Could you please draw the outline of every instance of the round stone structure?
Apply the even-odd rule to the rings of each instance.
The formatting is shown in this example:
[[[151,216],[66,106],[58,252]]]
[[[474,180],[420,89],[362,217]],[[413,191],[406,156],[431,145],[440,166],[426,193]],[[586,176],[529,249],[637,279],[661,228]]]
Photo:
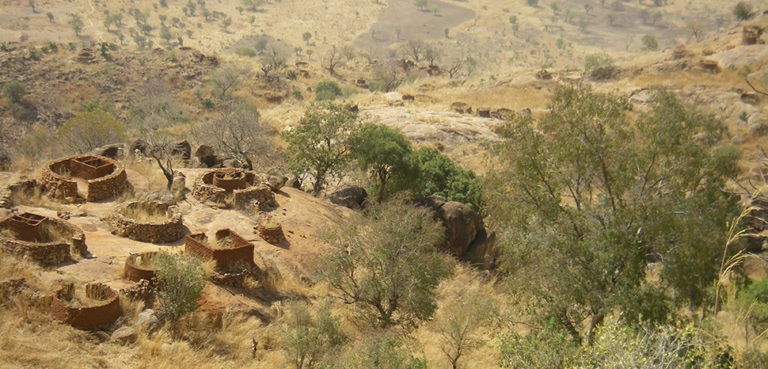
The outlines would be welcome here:
[[[106,219],[113,234],[139,241],[157,243],[167,243],[176,241],[182,238],[184,234],[184,229],[181,213],[178,206],[156,201],[134,201],[119,205]]]
[[[113,322],[121,315],[121,311],[118,294],[112,289],[106,285],[99,283],[93,283],[85,285],[85,297],[94,302],[87,304],[79,304],[75,303],[75,288],[74,284],[70,283],[65,285],[57,291],[52,300],[51,305],[51,311],[54,318],[66,324],[72,325],[74,327],[84,329],[93,329],[103,327]]]
[[[262,208],[275,205],[274,193],[264,182],[263,178],[251,171],[232,168],[210,170],[196,180],[192,190],[192,195],[201,202],[213,202],[225,208],[245,208],[250,204],[255,202],[258,207]]]
[[[127,178],[124,166],[119,162],[102,156],[92,155],[82,155],[60,158],[49,162],[43,167],[41,183],[44,189],[52,198],[67,202],[74,202],[81,197],[88,201],[99,201],[114,197],[124,192],[127,187]]]
[[[84,256],[88,254],[83,231],[78,227],[57,218],[47,217],[32,213],[24,213],[12,216],[0,221],[0,245],[5,252],[22,257],[27,257],[44,266],[55,266],[72,259],[72,255]]]
[[[156,252],[146,252],[144,253],[128,255],[124,267],[124,277],[129,280],[138,282],[143,279],[151,282],[155,273],[155,269],[152,262],[158,253]]]

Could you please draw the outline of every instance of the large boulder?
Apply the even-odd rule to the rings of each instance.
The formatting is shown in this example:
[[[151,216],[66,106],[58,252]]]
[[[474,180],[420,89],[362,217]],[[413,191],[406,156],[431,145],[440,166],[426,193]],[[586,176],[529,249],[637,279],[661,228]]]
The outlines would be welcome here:
[[[195,152],[195,157],[197,157],[201,164],[205,165],[206,167],[211,168],[217,165],[219,161],[216,156],[215,151],[211,146],[207,145],[200,145]]]
[[[359,186],[348,186],[340,190],[332,193],[328,197],[329,201],[337,205],[343,206],[355,210],[363,209],[363,205],[368,195],[365,189]]]
[[[136,330],[132,328],[127,326],[123,326],[113,332],[111,336],[111,340],[121,343],[126,343],[133,342],[137,339],[137,334]]]
[[[484,229],[482,218],[473,210],[469,207],[461,203],[453,201],[446,201],[439,197],[431,196],[416,199],[416,203],[431,210],[438,221],[442,223],[445,228],[445,237],[443,246],[456,256],[461,257],[465,256],[469,250],[469,247],[475,239],[479,231]]]
[[[147,141],[140,139],[135,140],[130,146],[130,153],[133,154],[137,154],[148,155],[150,150],[150,146],[151,146]]]
[[[188,141],[184,140],[185,141],[178,142],[173,145],[171,154],[175,156],[179,156],[183,159],[186,160],[190,159],[191,155],[191,146]]]

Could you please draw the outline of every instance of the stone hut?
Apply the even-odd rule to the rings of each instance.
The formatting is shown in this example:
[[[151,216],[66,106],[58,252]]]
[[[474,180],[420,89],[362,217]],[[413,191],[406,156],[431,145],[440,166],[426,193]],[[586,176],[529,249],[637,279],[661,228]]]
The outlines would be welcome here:
[[[213,202],[225,208],[245,208],[253,202],[260,208],[275,206],[274,192],[264,183],[262,178],[253,172],[234,168],[210,170],[196,180],[192,190],[192,195],[201,202]]]
[[[77,198],[82,197],[87,201],[98,201],[115,197],[127,189],[127,179],[124,166],[117,161],[101,156],[89,155],[65,157],[49,162],[44,166],[42,176],[42,185],[44,189],[53,198],[73,203]]]
[[[182,221],[182,216],[178,206],[156,201],[132,201],[119,206],[106,218],[113,234],[139,241],[157,243],[167,243],[176,241],[182,238],[185,230]]]

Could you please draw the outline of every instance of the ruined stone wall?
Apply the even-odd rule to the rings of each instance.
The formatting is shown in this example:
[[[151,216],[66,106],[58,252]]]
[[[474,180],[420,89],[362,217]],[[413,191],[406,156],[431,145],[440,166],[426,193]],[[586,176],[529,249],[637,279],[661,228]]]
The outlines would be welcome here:
[[[69,202],[74,202],[77,198],[77,184],[73,177],[81,178],[87,181],[87,196],[86,201],[97,201],[110,198],[122,193],[127,188],[127,179],[124,167],[121,163],[102,156],[71,156],[58,159],[47,163],[42,169],[42,181],[43,187],[52,198]],[[98,166],[91,166],[86,163],[92,163]]]
[[[248,265],[253,265],[254,246],[232,231],[228,229],[216,231],[216,240],[229,236],[234,243],[236,247],[224,249],[213,249],[206,245],[207,237],[204,233],[188,235],[185,240],[185,252],[192,253],[209,260],[212,259],[216,262],[216,267],[226,267],[240,263],[244,263]]]
[[[113,213],[107,218],[107,222],[112,230],[112,233],[122,237],[127,237],[131,239],[144,242],[163,243],[168,243],[181,239],[184,234],[184,230],[181,212],[177,206],[165,204],[158,202],[130,202],[117,207]],[[160,208],[165,208],[166,218],[164,222],[158,223],[144,223],[136,221],[123,215],[125,210],[142,206]]]
[[[228,208],[236,208],[241,209],[246,208],[254,202],[261,208],[275,205],[274,194],[270,188],[264,184],[261,178],[253,172],[232,168],[226,168],[209,171],[196,180],[192,190],[192,195],[200,201],[205,202],[210,201]],[[242,177],[232,178],[225,178],[226,175],[232,175],[235,173],[242,173]]]
[[[102,327],[116,320],[120,316],[121,311],[118,294],[108,286],[100,283],[93,283],[85,286],[86,296],[99,301],[96,305],[78,307],[70,304],[71,299],[74,295],[74,285],[70,284],[66,285],[55,294],[51,303],[51,311],[55,319],[78,328],[89,329]]]
[[[72,255],[84,256],[88,254],[84,233],[77,227],[59,219],[44,217],[28,213],[7,218],[0,223],[0,228],[12,230],[18,238],[0,236],[0,244],[4,250],[10,254],[22,257],[27,257],[44,266],[55,266],[72,259]],[[55,233],[64,239],[50,239],[49,233]],[[30,219],[35,219],[35,223],[30,223]]]
[[[138,282],[139,280],[144,279],[150,282],[154,276],[155,272],[154,268],[146,266],[139,266],[141,259],[148,260],[156,256],[158,252],[148,252],[144,253],[132,255],[127,257],[124,267],[124,277],[129,280]]]

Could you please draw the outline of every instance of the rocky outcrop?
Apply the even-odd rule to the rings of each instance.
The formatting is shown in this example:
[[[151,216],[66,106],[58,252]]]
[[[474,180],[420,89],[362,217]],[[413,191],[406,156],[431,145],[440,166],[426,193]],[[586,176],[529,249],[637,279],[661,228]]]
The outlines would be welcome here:
[[[493,268],[496,257],[494,247],[495,235],[486,229],[483,223],[482,217],[468,206],[458,202],[445,200],[435,196],[416,198],[416,204],[427,208],[433,213],[435,218],[445,227],[445,234],[443,247],[459,258],[484,268]]]
[[[195,152],[195,156],[201,164],[206,167],[211,168],[216,166],[220,164],[220,160],[216,157],[215,150],[211,146],[205,145],[200,145]]]
[[[368,195],[364,188],[359,186],[348,186],[344,188],[328,195],[328,199],[331,203],[349,208],[355,210],[361,210]]]

